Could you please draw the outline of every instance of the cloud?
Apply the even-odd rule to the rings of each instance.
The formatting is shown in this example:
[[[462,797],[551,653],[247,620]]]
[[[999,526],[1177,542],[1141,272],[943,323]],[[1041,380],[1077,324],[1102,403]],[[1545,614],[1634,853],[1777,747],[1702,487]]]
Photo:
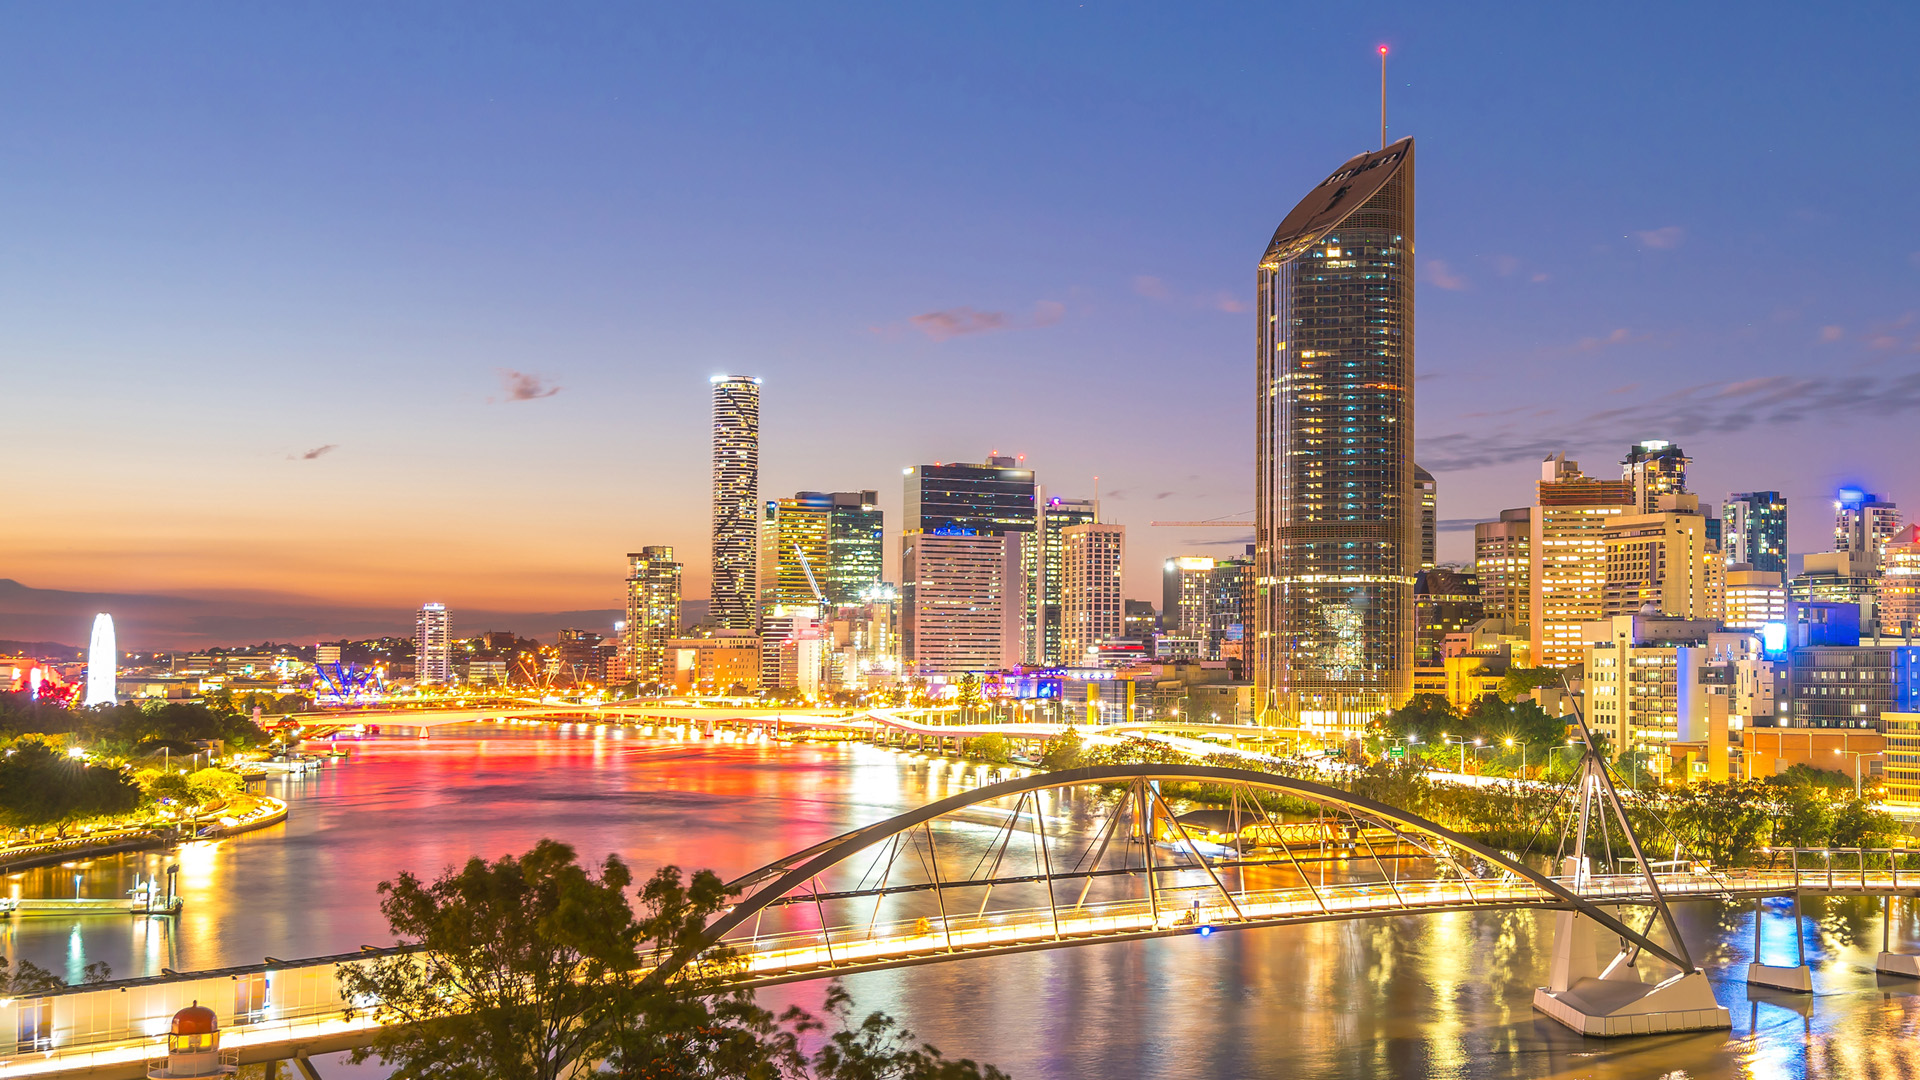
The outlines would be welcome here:
[[[1031,314],[1025,317],[1014,317],[1000,311],[983,311],[967,306],[945,309],[916,315],[906,321],[909,326],[935,341],[944,341],[956,337],[1005,330],[1038,328],[1058,324],[1066,315],[1066,305],[1060,301],[1043,300],[1036,302]],[[874,332],[887,336],[891,328],[875,327]]]
[[[1550,280],[1550,275],[1545,272],[1536,272],[1529,277],[1529,281],[1533,283],[1543,283]]]
[[[1823,342],[1832,342],[1841,340],[1844,335],[1844,331],[1842,327],[1835,325],[1823,326],[1818,339]]]
[[[1455,518],[1453,519],[1439,519],[1436,523],[1436,531],[1441,532],[1457,532],[1470,531],[1485,519],[1465,518]]]
[[[1664,250],[1674,249],[1681,245],[1685,237],[1685,230],[1677,226],[1666,226],[1660,228],[1634,232],[1633,236],[1647,247]]]
[[[1503,277],[1510,276],[1520,268],[1521,260],[1514,256],[1508,255],[1495,255],[1493,260],[1497,273]]]
[[[1558,450],[1624,440],[1638,433],[1657,431],[1677,437],[1736,433],[1756,428],[1771,430],[1809,420],[1846,421],[1893,416],[1920,411],[1920,370],[1891,375],[1863,374],[1848,375],[1825,371],[1815,376],[1787,374],[1689,386],[1652,399],[1633,401],[1553,424],[1549,431],[1484,425],[1480,429],[1420,440],[1418,458],[1431,472],[1446,472],[1535,460]]]
[[[1430,260],[1424,265],[1428,282],[1443,290],[1456,291],[1466,290],[1469,286],[1465,278],[1455,273],[1446,262],[1439,260]]]
[[[1250,310],[1250,305],[1242,299],[1223,292],[1215,296],[1212,306],[1216,310],[1227,313],[1243,313]]]
[[[1161,300],[1168,299],[1171,293],[1166,284],[1162,279],[1152,276],[1141,275],[1134,277],[1132,284],[1133,291],[1140,296],[1152,299]]]
[[[543,376],[506,369],[499,369],[503,389],[506,393],[506,401],[527,401],[554,396],[561,391],[562,387],[548,384]]]
[[[338,444],[326,444],[308,450],[298,455],[289,454],[286,460],[313,460],[321,457],[338,448]]]
[[[1623,327],[1615,329],[1604,337],[1584,337],[1575,342],[1571,349],[1576,352],[1590,352],[1611,346],[1646,340],[1650,335],[1634,336],[1629,329]]]

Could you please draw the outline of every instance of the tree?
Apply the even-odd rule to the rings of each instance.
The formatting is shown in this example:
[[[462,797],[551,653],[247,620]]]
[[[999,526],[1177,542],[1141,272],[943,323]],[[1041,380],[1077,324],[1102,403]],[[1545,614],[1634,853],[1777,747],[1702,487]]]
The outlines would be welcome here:
[[[1442,732],[1458,734],[1462,731],[1462,717],[1443,695],[1426,693],[1413,695],[1406,704],[1375,722],[1393,737],[1415,736],[1422,743],[1437,744]]]
[[[380,1028],[372,1047],[355,1052],[356,1063],[378,1055],[398,1080],[479,1080],[498,1076],[547,1080],[587,1074],[651,1080],[703,1077],[756,1080],[1005,1080],[1002,1073],[966,1060],[949,1061],[878,1012],[849,1028],[850,1002],[837,984],[828,992],[829,1017],[842,1025],[809,1057],[801,1037],[826,1032],[827,1024],[796,1008],[777,1016],[757,1005],[752,991],[733,984],[734,957],[708,942],[705,926],[734,900],[716,874],[704,869],[685,879],[677,867],[663,867],[639,889],[640,917],[627,900],[632,874],[618,857],[608,857],[596,877],[578,865],[570,846],[544,839],[526,854],[489,863],[477,858],[425,885],[408,872],[380,886],[382,910],[407,952],[377,959],[342,974],[342,991],[352,998],[371,997],[400,1022]]]
[[[1548,667],[1532,668],[1513,666],[1502,679],[1496,694],[1503,702],[1514,703],[1520,696],[1539,688],[1564,686],[1562,669]]]
[[[1686,850],[1705,855],[1716,864],[1725,865],[1746,859],[1758,847],[1771,819],[1767,784],[1751,781],[1705,782],[1676,788],[1667,793],[1668,806],[1667,823]]]
[[[962,751],[964,756],[972,759],[1001,764],[1011,762],[1013,745],[1002,734],[990,733],[979,737],[962,740]]]
[[[963,675],[956,684],[956,702],[960,708],[963,719],[982,704],[981,685],[977,674],[969,672]]]
[[[132,811],[138,806],[142,792],[133,779],[120,769],[91,764],[55,750],[41,739],[22,737],[0,761],[0,811],[15,823],[37,825]]]
[[[1080,767],[1084,762],[1084,742],[1076,732],[1070,730],[1047,741],[1040,758],[1041,769],[1047,772],[1056,772]]]

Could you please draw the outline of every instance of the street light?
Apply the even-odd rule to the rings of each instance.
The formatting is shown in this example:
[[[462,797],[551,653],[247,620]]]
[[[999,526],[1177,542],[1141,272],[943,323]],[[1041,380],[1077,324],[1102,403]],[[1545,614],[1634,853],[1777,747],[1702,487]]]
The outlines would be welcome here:
[[[1834,752],[1838,754],[1846,754],[1854,757],[1855,800],[1861,799],[1862,795],[1861,757],[1869,756],[1867,752],[1857,752],[1836,748]]]
[[[1521,749],[1523,761],[1522,766],[1522,776],[1525,776],[1527,769],[1527,748],[1525,743],[1521,742],[1518,747]],[[1506,746],[1509,750],[1515,747],[1515,740],[1510,737],[1504,740]]]
[[[1468,741],[1464,736],[1457,739],[1451,738],[1442,732],[1442,738],[1443,744],[1450,743],[1458,743],[1460,747],[1460,766],[1459,771],[1461,775],[1465,775],[1464,763],[1465,749]]]

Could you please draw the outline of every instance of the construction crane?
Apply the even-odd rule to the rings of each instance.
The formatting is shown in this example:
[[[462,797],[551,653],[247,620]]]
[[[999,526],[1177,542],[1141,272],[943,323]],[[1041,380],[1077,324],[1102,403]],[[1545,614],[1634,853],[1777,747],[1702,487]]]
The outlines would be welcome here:
[[[792,546],[799,559],[807,580],[815,598],[819,602],[823,616],[827,612],[828,604],[818,585],[808,559],[797,540]]]

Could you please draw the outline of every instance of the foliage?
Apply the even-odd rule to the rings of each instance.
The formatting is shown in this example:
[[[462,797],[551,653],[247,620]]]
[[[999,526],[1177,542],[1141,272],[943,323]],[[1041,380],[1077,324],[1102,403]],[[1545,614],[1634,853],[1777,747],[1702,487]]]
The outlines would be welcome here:
[[[1085,764],[1084,742],[1076,732],[1070,730],[1047,741],[1040,758],[1040,765],[1043,771],[1056,772],[1077,768]]]
[[[961,740],[962,755],[970,759],[1002,764],[1009,763],[1012,758],[1013,744],[1005,737],[997,733],[990,733],[979,737]]]
[[[24,959],[9,960],[0,955],[0,993],[10,997],[40,995],[67,988],[68,984],[50,971]],[[82,976],[84,985],[99,985],[111,980],[111,969],[105,961],[94,961],[84,966]]]
[[[1703,782],[1668,792],[1666,822],[1683,849],[1724,865],[1752,854],[1767,834],[1772,820],[1768,786],[1760,781]]]
[[[169,770],[142,770],[136,774],[136,780],[142,786],[146,800],[155,803],[171,803],[190,805],[197,801],[192,785],[187,775]]]
[[[243,792],[245,785],[243,778],[235,772],[218,768],[205,768],[193,772],[188,778],[189,786],[196,802],[204,805],[229,799]]]
[[[757,1005],[751,990],[726,985],[732,957],[706,948],[705,926],[734,899],[711,870],[684,879],[677,867],[662,867],[641,889],[638,919],[625,895],[632,875],[617,857],[609,857],[596,878],[578,866],[570,846],[543,839],[530,853],[489,863],[477,858],[426,886],[409,874],[381,885],[383,911],[401,942],[423,948],[379,959],[341,976],[344,993],[375,997],[403,1022],[381,1028],[373,1047],[355,1052],[356,1062],[378,1055],[397,1078],[461,1080],[511,1076],[550,1080],[586,1073],[632,1078],[731,1077],[755,1080],[1005,1080],[997,1069],[947,1059],[878,1012],[851,1026],[851,1000],[836,983],[828,993],[828,1017],[839,1026],[810,1057],[802,1038],[827,1031],[827,1024],[796,1008],[777,1016]],[[647,972],[670,960],[690,960],[670,978],[648,978]]]
[[[23,693],[0,694],[0,737],[27,734],[70,734],[80,736],[90,747],[99,745],[108,753],[124,754],[145,743],[189,744],[196,741],[218,739],[243,749],[264,744],[268,735],[245,715],[205,704],[181,702],[132,703],[69,710],[30,700]]]
[[[1444,695],[1426,693],[1413,695],[1406,704],[1376,721],[1376,725],[1392,736],[1398,738],[1415,737],[1421,743],[1438,744],[1443,732],[1461,734],[1462,718]]]
[[[1512,666],[1502,679],[1496,694],[1501,701],[1512,704],[1523,695],[1539,688],[1557,688],[1563,686],[1563,674],[1561,669],[1549,667],[1532,668]]]
[[[961,677],[955,685],[956,695],[955,700],[964,714],[979,707],[983,701],[979,676],[969,671]]]
[[[46,824],[131,811],[136,808],[142,795],[138,786],[123,770],[92,764],[65,755],[38,738],[21,738],[0,761],[0,811],[11,823],[26,825]]]
[[[1548,747],[1566,744],[1568,725],[1566,720],[1549,715],[1535,701],[1510,702],[1489,694],[1478,700],[1466,715],[1466,736],[1483,738],[1489,745],[1504,745],[1506,740],[1511,739],[1544,753]]]

